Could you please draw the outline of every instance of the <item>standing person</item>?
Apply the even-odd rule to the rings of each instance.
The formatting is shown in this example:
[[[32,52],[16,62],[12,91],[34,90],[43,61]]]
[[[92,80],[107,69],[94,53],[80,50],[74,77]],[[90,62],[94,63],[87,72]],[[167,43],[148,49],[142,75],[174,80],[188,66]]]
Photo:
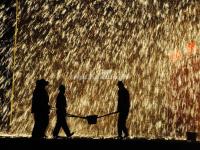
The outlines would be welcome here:
[[[32,137],[35,138],[42,138],[46,137],[45,133],[49,122],[49,108],[50,110],[49,103],[49,97],[47,92],[45,88],[48,84],[48,81],[41,79],[36,81],[36,87],[33,93],[32,104],[32,109],[31,111],[34,115],[34,120],[35,122],[34,127],[32,133]]]
[[[57,120],[55,128],[53,131],[53,137],[56,138],[57,138],[61,127],[62,129],[63,127],[65,134],[68,136],[66,137],[70,137],[75,133],[71,133],[68,126],[66,122],[66,106],[67,108],[66,98],[64,94],[65,94],[65,86],[63,85],[62,84],[59,88],[59,93],[56,100],[56,108]]]
[[[117,111],[119,112],[118,121],[118,137],[121,138],[122,138],[122,134],[124,133],[124,137],[128,137],[129,136],[127,127],[126,126],[126,121],[128,116],[130,105],[130,101],[129,94],[128,90],[124,87],[124,85],[122,81],[118,81],[118,90],[119,88],[118,93],[118,104]]]
[[[0,89],[0,105],[2,106],[3,105],[5,100],[5,95],[4,97],[5,91],[2,89]]]

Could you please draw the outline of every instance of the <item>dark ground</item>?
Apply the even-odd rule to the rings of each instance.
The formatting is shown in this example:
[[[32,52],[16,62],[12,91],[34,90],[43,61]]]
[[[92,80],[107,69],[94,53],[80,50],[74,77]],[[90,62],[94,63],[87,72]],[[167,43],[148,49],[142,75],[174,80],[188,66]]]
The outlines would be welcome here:
[[[53,149],[57,150],[60,149],[70,149],[74,148],[83,149],[99,149],[105,148],[112,147],[112,150],[120,148],[121,149],[128,149],[128,147],[131,149],[143,149],[144,147],[149,149],[154,148],[164,149],[167,148],[173,148],[177,147],[178,149],[183,148],[191,149],[193,146],[200,148],[200,142],[183,141],[175,140],[166,140],[158,139],[154,140],[140,139],[125,139],[127,140],[108,138],[110,139],[101,139],[83,138],[77,137],[69,139],[65,138],[59,139],[46,139],[36,140],[29,138],[20,138],[0,137],[0,145],[2,148],[2,146],[6,148],[11,148],[11,147],[16,149],[20,148],[21,149],[23,148],[28,149],[32,148],[37,150],[38,148]]]

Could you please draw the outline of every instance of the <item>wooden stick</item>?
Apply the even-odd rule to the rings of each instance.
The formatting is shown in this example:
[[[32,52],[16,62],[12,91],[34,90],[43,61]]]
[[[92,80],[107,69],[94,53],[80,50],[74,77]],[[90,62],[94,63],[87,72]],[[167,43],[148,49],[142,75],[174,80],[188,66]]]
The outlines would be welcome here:
[[[98,118],[101,118],[107,116],[118,113],[118,111],[116,112],[114,112],[100,116],[96,117]]]

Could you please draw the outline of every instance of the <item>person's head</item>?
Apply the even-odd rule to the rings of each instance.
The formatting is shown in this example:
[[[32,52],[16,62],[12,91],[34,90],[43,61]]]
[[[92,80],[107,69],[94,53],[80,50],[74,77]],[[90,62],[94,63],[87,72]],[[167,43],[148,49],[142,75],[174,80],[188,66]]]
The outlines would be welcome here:
[[[36,83],[36,87],[39,87],[40,85],[40,80],[37,80]]]
[[[45,88],[43,87],[45,87],[50,83],[44,79],[41,79],[36,81],[36,86],[39,87]]]
[[[44,79],[41,79],[40,81],[41,85],[45,87],[46,86],[50,83]]]
[[[62,93],[65,93],[65,86],[64,85],[60,85],[59,87],[59,91]]]
[[[124,86],[124,85],[122,81],[118,81],[117,86],[118,84],[118,88],[123,88]]]

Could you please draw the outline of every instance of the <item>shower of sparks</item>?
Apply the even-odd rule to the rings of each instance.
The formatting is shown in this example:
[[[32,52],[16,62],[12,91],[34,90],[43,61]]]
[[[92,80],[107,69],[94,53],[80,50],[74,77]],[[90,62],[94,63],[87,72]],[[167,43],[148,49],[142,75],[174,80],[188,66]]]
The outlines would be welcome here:
[[[38,0],[31,1],[25,0],[19,2],[19,13],[17,43],[16,62],[14,69],[15,88],[14,92],[13,123],[9,131],[10,134],[25,135],[30,136],[33,125],[33,118],[30,111],[32,94],[35,87],[35,81],[40,78],[46,78],[50,83],[48,90],[50,97],[50,103],[53,108],[60,83],[67,85],[68,112],[78,115],[84,116],[93,114],[102,115],[116,110],[117,102],[117,80],[123,80],[130,93],[131,99],[131,108],[127,124],[131,137],[160,138],[184,138],[187,131],[200,131],[200,109],[199,105],[200,93],[199,81],[200,75],[200,21],[200,2],[189,0],[176,1],[168,0],[116,0],[112,1],[98,0],[46,0],[42,1]],[[68,118],[68,122],[71,130],[75,131],[78,136],[104,137],[117,135],[117,115],[98,119],[97,125],[88,125],[85,120],[74,118]],[[50,136],[55,125],[55,112],[52,110],[50,114],[50,123],[48,129],[48,135]],[[1,11],[0,14],[2,20],[6,19],[5,11]],[[0,80],[2,83],[5,79],[1,76]],[[7,48],[7,44],[1,51]],[[11,90],[8,90],[8,97]]]
[[[15,17],[15,13],[13,13],[14,7],[14,3],[10,1],[4,1],[2,0],[0,3],[0,23],[1,21],[0,28],[0,126],[1,132],[6,132],[9,130],[10,118],[10,102],[12,82],[12,53],[13,39],[14,27]]]

